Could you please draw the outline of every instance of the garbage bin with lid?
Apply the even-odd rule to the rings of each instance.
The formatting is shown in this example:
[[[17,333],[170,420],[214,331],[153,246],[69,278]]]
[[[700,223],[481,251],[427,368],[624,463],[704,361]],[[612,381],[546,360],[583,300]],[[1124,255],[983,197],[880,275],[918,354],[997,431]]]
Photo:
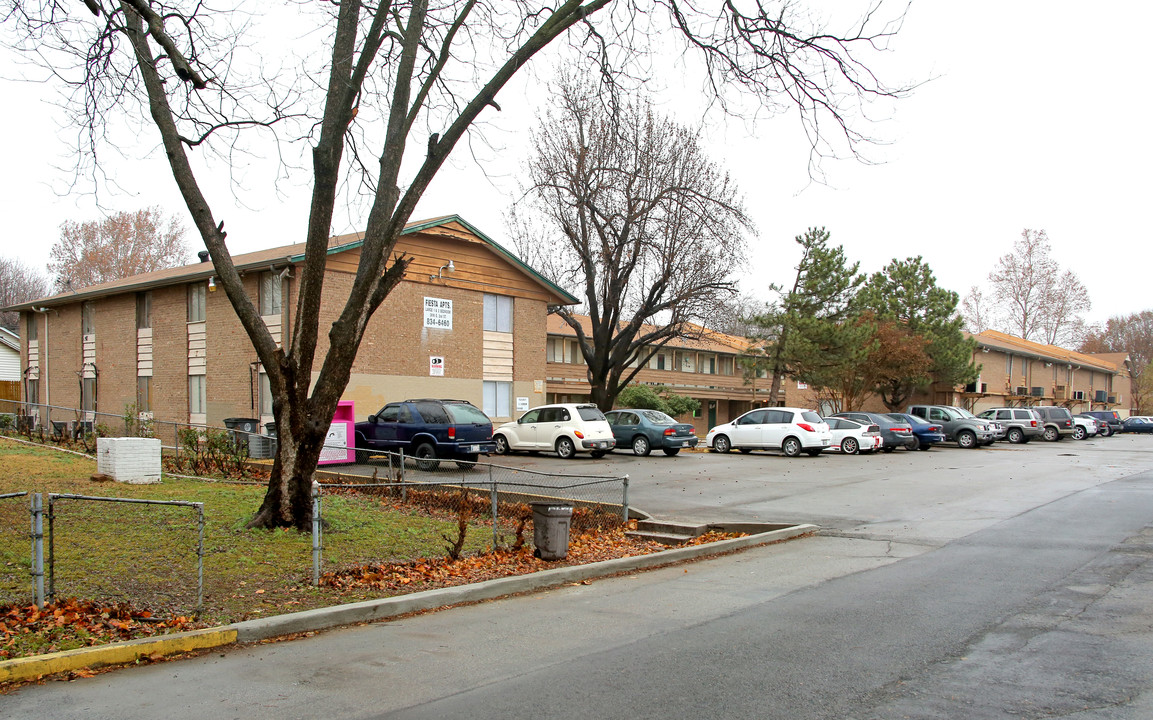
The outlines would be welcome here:
[[[545,560],[558,560],[566,558],[569,544],[569,530],[573,506],[562,503],[532,503],[534,532],[535,555]]]
[[[275,421],[271,422],[265,423],[266,434],[273,437],[277,437],[277,426]]]
[[[230,441],[238,447],[247,446],[249,442],[248,438],[250,435],[259,433],[259,420],[254,418],[243,418],[233,417],[222,420],[229,431]]]

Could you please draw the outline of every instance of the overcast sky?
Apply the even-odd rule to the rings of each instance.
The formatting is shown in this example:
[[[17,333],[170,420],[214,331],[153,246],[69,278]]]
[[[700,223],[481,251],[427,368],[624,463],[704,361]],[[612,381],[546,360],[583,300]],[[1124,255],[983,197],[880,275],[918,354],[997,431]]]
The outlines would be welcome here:
[[[755,125],[711,121],[706,129],[716,159],[737,177],[758,230],[741,283],[743,292],[768,298],[767,284],[790,281],[798,255],[791,239],[811,226],[825,226],[864,271],[876,271],[893,258],[923,255],[942,285],[963,294],[980,282],[1024,228],[1047,231],[1056,261],[1079,274],[1094,304],[1089,320],[1153,308],[1148,293],[1151,230],[1139,208],[1150,206],[1153,139],[1149,130],[1149,83],[1144,44],[1136,32],[1153,26],[1153,5],[1135,0],[1093,4],[1046,1],[944,3],[921,0],[912,4],[902,31],[877,66],[893,84],[934,78],[884,114],[888,119],[860,129],[887,142],[867,151],[877,165],[845,160],[824,163],[827,186],[808,181],[806,146],[790,116]],[[10,80],[21,72],[6,57],[0,89],[7,112],[0,114],[6,172],[0,174],[0,209],[7,227],[0,254],[42,267],[62,221],[95,219],[101,212],[90,195],[66,194],[76,130],[62,129],[48,88]],[[461,147],[436,180],[414,218],[459,214],[499,242],[509,245],[503,214],[511,201],[538,90],[521,86],[501,94],[503,132],[490,132],[484,173],[472,164],[467,147]],[[267,188],[244,196],[248,207],[238,205],[224,180],[210,187],[213,210],[225,221],[234,254],[303,240],[308,195],[304,185],[280,182],[255,166],[243,169],[246,189]],[[128,159],[110,158],[106,168],[119,187],[100,196],[105,210],[131,210],[154,204],[187,218],[155,137],[139,137],[123,149]],[[657,100],[686,120],[694,119],[683,87]],[[358,219],[343,216],[333,234],[357,229]]]

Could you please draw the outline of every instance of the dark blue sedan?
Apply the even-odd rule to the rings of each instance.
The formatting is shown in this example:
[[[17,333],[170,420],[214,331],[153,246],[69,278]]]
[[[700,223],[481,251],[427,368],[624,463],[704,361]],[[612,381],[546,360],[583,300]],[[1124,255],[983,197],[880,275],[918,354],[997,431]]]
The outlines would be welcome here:
[[[694,425],[687,423],[680,423],[666,413],[650,409],[620,409],[604,413],[610,425],[618,448],[631,447],[635,455],[646,456],[654,449],[661,449],[666,455],[675,456],[682,448],[695,448],[699,441],[695,434]]]
[[[916,445],[910,446],[920,450],[928,450],[933,444],[942,442],[946,440],[942,425],[928,422],[921,418],[910,414],[900,413],[889,413],[888,417],[901,421],[907,422],[911,425],[913,434],[917,441]]]
[[[1126,419],[1122,422],[1122,432],[1131,433],[1153,433],[1153,420],[1145,416],[1134,416]]]

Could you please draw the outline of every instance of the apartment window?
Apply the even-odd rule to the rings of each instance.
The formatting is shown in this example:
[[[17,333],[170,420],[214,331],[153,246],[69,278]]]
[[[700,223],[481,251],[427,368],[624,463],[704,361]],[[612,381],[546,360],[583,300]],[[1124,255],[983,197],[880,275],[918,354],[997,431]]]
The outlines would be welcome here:
[[[206,414],[206,376],[202,375],[193,375],[189,377],[189,412],[193,415],[199,415]]]
[[[96,404],[96,393],[97,387],[96,378],[91,377],[81,379],[81,410],[87,413],[95,412]]]
[[[564,362],[564,352],[563,354],[564,342],[562,338],[548,338],[546,345],[546,360],[549,362]]]
[[[734,359],[730,357],[722,357],[720,360],[720,374],[730,376],[734,374]]]
[[[501,295],[484,294],[484,324],[483,328],[485,331],[512,332],[512,320],[513,298]]]
[[[38,341],[38,327],[37,318],[35,314],[30,313],[27,318],[27,328],[26,337],[28,341]]]
[[[716,374],[716,358],[712,356],[701,358],[700,368],[700,372],[704,374]]]
[[[261,273],[259,288],[259,303],[261,316],[280,315],[282,310],[282,281],[278,273],[270,272]]]
[[[91,301],[82,303],[81,309],[82,335],[90,335],[94,334],[94,307]]]
[[[269,416],[273,415],[273,400],[269,378],[266,372],[260,372],[258,376],[259,394],[259,414],[263,416]]]
[[[511,417],[511,402],[512,386],[511,382],[483,381],[483,410],[490,418]]]
[[[584,364],[584,357],[580,347],[579,341],[569,341],[569,362],[573,364]]]
[[[152,412],[152,382],[151,384],[152,377],[148,376],[138,376],[137,385],[137,399],[136,403],[138,412]]]
[[[664,354],[656,354],[656,369],[661,370],[666,370],[666,358]]]
[[[206,322],[206,303],[207,287],[205,283],[196,283],[188,286],[188,305],[187,322],[192,323]]]
[[[28,380],[26,384],[27,404],[30,405],[39,405],[39,380]]]
[[[148,329],[152,327],[151,322],[151,313],[152,295],[151,291],[136,293],[136,323],[137,329]]]

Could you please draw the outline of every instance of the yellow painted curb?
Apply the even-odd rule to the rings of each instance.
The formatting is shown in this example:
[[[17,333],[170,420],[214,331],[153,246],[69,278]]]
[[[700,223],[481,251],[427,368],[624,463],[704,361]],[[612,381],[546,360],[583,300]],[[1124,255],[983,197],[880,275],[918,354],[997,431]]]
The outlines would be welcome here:
[[[110,665],[132,663],[142,658],[171,655],[235,643],[237,634],[236,629],[207,629],[178,633],[152,638],[145,638],[29,657],[0,661],[0,682],[26,681],[52,674],[87,668],[92,668]]]

